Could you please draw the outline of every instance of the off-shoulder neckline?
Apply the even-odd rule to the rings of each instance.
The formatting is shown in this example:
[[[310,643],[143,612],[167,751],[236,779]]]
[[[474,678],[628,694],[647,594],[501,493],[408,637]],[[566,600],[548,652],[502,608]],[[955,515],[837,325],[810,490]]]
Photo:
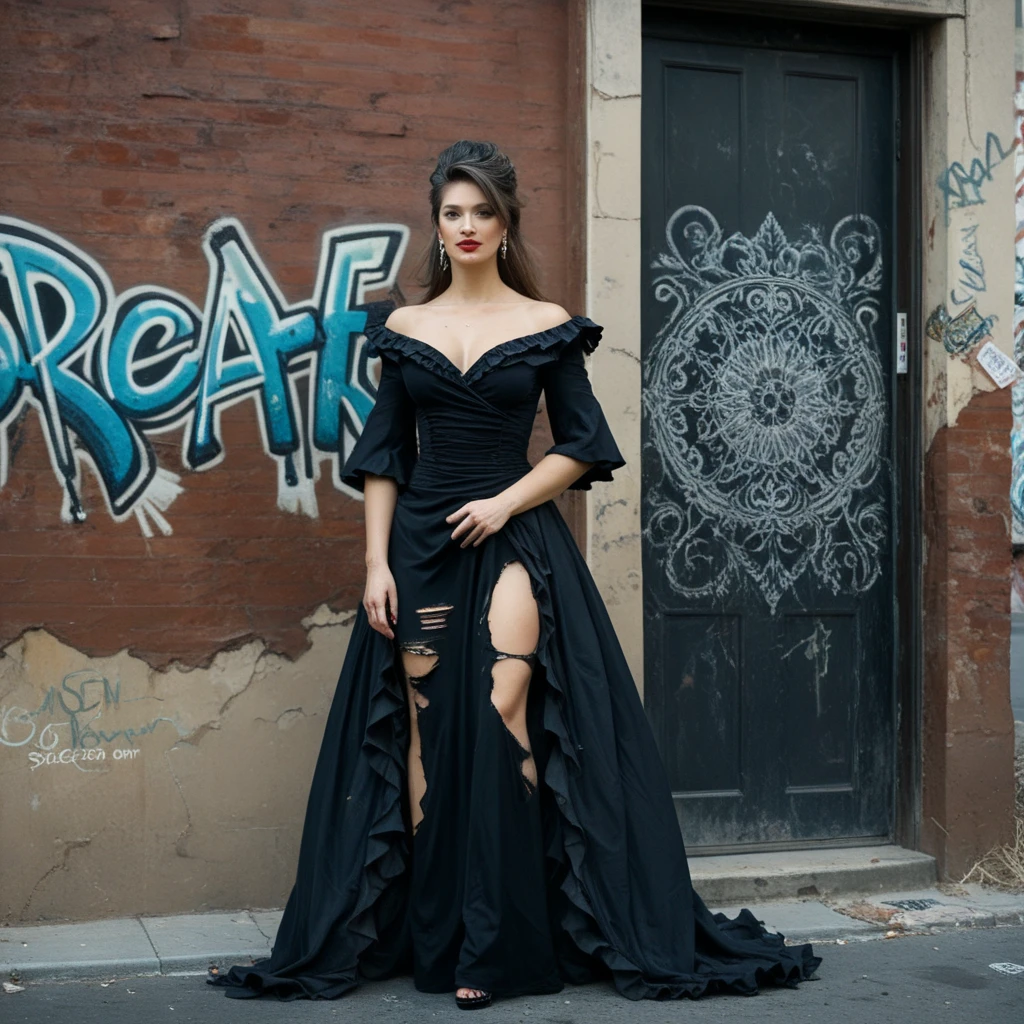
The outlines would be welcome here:
[[[411,348],[439,366],[447,374],[464,383],[469,383],[484,370],[496,364],[506,352],[521,353],[536,348],[547,349],[562,341],[569,341],[580,335],[585,335],[584,350],[589,353],[595,348],[602,332],[602,327],[583,315],[576,315],[561,323],[540,331],[504,340],[486,350],[463,372],[446,354],[436,347],[422,340],[387,327],[382,321],[367,326],[366,332],[372,342],[377,338],[389,338],[405,349]]]

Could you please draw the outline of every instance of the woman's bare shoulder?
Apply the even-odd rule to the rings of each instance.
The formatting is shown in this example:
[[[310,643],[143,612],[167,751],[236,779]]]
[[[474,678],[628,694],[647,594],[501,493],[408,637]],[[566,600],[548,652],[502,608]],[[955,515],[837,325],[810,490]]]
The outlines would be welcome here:
[[[570,314],[561,306],[556,303],[538,300],[527,300],[524,311],[530,321],[533,332],[541,332],[560,325],[571,318]]]
[[[415,328],[420,319],[416,314],[417,306],[403,306],[392,310],[384,323],[387,328],[398,333],[415,334]]]

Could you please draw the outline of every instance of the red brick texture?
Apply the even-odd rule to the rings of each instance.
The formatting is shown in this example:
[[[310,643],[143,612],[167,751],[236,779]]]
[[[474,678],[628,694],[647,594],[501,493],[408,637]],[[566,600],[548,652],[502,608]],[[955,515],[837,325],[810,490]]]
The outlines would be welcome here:
[[[1013,803],[1013,724],[1009,698],[1010,580],[1012,559],[1010,533],[1010,389],[977,394],[959,416],[955,426],[940,428],[927,455],[925,473],[924,679],[923,792],[922,846],[937,857],[942,875],[956,879],[993,845],[1008,839]]]
[[[105,268],[118,292],[142,283],[171,287],[202,307],[209,273],[200,242],[205,228],[218,217],[237,216],[289,302],[308,300],[313,293],[321,234],[332,227],[373,222],[405,222],[412,235],[398,286],[413,299],[418,256],[432,236],[427,203],[428,176],[441,149],[460,137],[494,139],[516,163],[525,199],[524,230],[538,253],[544,289],[551,299],[572,307],[579,301],[579,253],[570,244],[576,202],[567,204],[571,145],[566,97],[578,74],[569,52],[571,4],[549,0],[465,4],[407,0],[257,0],[243,5],[204,0],[135,0],[91,3],[0,0],[3,60],[0,64],[0,210],[50,230],[86,251]],[[126,647],[153,665],[206,663],[217,651],[259,636],[274,650],[295,657],[307,643],[301,619],[325,601],[339,610],[356,607],[364,587],[362,504],[333,490],[326,471],[318,484],[319,520],[277,510],[276,464],[263,450],[251,400],[223,412],[224,462],[209,471],[189,474],[181,466],[181,431],[153,436],[161,467],[181,473],[184,490],[167,513],[174,535],[143,539],[134,520],[114,523],[87,472],[83,482],[84,524],[60,522],[61,491],[50,464],[36,410],[27,408],[10,432],[10,477],[0,493],[0,646],[30,627],[43,627],[85,653],[102,656]],[[541,429],[533,454],[547,441]]]

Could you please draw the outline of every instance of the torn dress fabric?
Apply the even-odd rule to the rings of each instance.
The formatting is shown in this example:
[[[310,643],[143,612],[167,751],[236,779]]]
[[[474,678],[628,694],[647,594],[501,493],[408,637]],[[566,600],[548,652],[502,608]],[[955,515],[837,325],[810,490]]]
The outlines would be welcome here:
[[[445,518],[468,501],[493,496],[531,470],[526,451],[542,391],[557,452],[593,464],[572,486],[586,490],[625,464],[590,385],[583,358],[598,345],[603,328],[583,316],[490,349],[464,373],[434,347],[386,328],[378,317],[365,328],[372,354],[382,358],[376,403],[342,471],[343,482],[362,490],[365,473],[393,477],[399,488],[388,553],[400,605],[394,642],[372,629],[360,605],[324,734],[307,807],[296,878],[270,957],[209,979],[235,997],[336,998],[363,980],[410,972],[421,991],[446,992],[465,985],[503,996],[557,992],[564,982],[609,979],[627,999],[695,997],[722,989],[751,995],[765,984],[796,985],[821,963],[808,945],[788,947],[744,909],[735,920],[711,914],[693,890],[670,788],[637,689],[590,571],[553,500],[519,513],[477,547],[461,548]],[[528,572],[541,623],[526,711],[536,785],[523,778],[524,751],[491,702],[495,658],[487,617],[491,594],[504,568],[516,561]],[[406,780],[411,713],[417,715],[426,788],[418,827],[412,831]],[[401,650],[431,654],[431,668],[415,681],[417,701],[406,699]]]

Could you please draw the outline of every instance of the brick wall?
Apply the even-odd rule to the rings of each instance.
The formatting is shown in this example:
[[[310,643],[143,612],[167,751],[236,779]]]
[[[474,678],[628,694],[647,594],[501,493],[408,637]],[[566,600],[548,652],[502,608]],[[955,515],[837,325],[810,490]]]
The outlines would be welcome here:
[[[922,847],[939,859],[940,877],[958,878],[994,844],[1009,841],[1014,792],[1006,771],[1013,758],[1013,724],[1009,703],[1010,582],[1011,562],[1009,489],[1011,469],[1008,447],[1011,416],[1011,390],[977,393],[959,415],[955,426],[939,429],[927,457],[925,477],[924,680],[923,791]]]
[[[382,0],[372,3],[264,0],[242,5],[207,1],[1,2],[0,212],[47,230],[88,254],[108,275],[115,294],[145,284],[174,290],[202,309],[211,272],[201,246],[204,230],[219,217],[237,217],[287,303],[307,302],[313,293],[322,233],[339,226],[388,222],[408,225],[411,241],[397,282],[404,295],[415,298],[414,268],[430,233],[426,182],[439,150],[459,137],[492,138],[513,156],[527,200],[524,229],[539,251],[543,282],[552,300],[573,304],[579,269],[568,261],[566,92],[569,75],[567,5],[549,0],[452,4],[412,0]],[[85,522],[61,521],[66,495],[47,448],[42,412],[27,405],[7,417],[8,477],[0,493],[0,646],[38,625],[90,656],[128,648],[153,666],[206,664],[217,651],[258,636],[273,650],[295,657],[308,643],[301,619],[325,601],[335,608],[354,608],[363,592],[361,504],[333,487],[326,462],[316,487],[317,517],[278,508],[279,463],[265,449],[254,398],[223,408],[223,461],[199,473],[182,468],[185,426],[148,436],[159,468],[180,475],[181,494],[161,513],[172,533],[152,527],[147,538],[132,515],[115,522],[95,474],[86,465],[79,480]]]

